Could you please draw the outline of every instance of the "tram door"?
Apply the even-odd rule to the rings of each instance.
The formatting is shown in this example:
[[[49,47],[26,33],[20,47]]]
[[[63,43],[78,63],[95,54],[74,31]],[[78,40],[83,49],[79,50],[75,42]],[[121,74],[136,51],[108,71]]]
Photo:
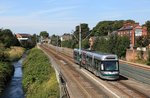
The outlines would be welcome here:
[[[100,61],[96,59],[94,59],[94,64],[93,68],[94,70],[93,71],[96,76],[98,76],[100,71]]]

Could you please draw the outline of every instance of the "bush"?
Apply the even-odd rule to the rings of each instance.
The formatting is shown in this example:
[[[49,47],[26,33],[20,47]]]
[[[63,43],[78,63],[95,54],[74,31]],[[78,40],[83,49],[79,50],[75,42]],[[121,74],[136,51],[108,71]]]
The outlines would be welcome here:
[[[58,98],[59,96],[59,88],[55,73],[54,69],[49,65],[51,65],[48,58],[47,57],[42,51],[36,48],[32,48],[34,49],[30,50],[27,57],[23,63],[23,82],[22,80],[24,90],[26,94],[25,93],[26,98]]]
[[[7,83],[7,80],[8,82],[11,78],[12,73],[13,75],[13,67],[10,63],[4,62],[0,62],[0,94],[1,94],[3,90]]]
[[[14,47],[9,47],[11,48],[7,50],[7,51],[9,55],[8,59],[10,60],[8,61],[15,61],[21,58],[25,50],[24,48],[20,47],[12,46]]]

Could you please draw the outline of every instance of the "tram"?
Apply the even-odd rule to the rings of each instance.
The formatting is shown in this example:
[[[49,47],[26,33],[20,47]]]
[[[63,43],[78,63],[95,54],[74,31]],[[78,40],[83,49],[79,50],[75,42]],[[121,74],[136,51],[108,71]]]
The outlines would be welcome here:
[[[104,53],[96,52],[84,50],[74,49],[73,53],[74,61],[75,63],[80,64],[81,64],[81,68],[82,67],[93,73],[97,76],[103,79],[111,80],[115,80],[119,78],[119,61],[117,55]],[[80,56],[79,51],[81,51],[81,55]]]

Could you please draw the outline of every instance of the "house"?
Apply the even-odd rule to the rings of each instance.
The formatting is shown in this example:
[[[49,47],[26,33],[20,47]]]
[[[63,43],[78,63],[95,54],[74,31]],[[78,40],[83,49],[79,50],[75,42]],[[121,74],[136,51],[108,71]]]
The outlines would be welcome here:
[[[72,35],[70,34],[66,34],[65,32],[65,34],[61,36],[61,41],[71,40],[72,39]]]
[[[31,37],[33,37],[29,34],[24,34],[19,33],[15,34],[16,38],[20,41],[24,41],[31,40]]]
[[[123,28],[122,26],[119,30],[115,31],[116,34],[120,36],[125,36],[123,35],[129,36],[130,40],[130,46],[132,49],[135,45],[136,38],[140,36],[147,36],[148,32],[147,34],[147,28],[144,26],[140,26],[139,23],[131,23],[127,22],[129,23],[124,23]]]

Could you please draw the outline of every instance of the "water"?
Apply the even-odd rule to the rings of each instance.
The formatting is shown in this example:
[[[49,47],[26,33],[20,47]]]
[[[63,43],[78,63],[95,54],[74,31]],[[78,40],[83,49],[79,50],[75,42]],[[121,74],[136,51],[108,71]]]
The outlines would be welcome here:
[[[22,87],[22,62],[25,57],[25,55],[23,55],[23,57],[18,61],[13,63],[15,69],[14,76],[13,74],[12,78],[10,82],[7,86],[2,95],[1,97],[0,95],[0,98],[24,98],[24,95]]]

